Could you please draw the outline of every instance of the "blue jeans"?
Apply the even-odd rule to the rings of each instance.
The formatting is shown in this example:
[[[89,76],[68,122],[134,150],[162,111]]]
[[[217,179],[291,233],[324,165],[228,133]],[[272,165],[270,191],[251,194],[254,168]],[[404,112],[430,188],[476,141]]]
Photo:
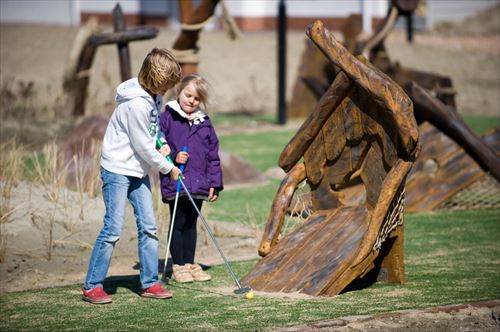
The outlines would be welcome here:
[[[106,170],[101,167],[102,193],[106,210],[103,222],[103,226],[97,238],[91,255],[86,279],[83,288],[89,290],[102,285],[108,271],[114,246],[119,239],[125,223],[125,207],[127,198],[133,207],[138,231],[138,247],[140,266],[140,282],[143,289],[148,288],[158,282],[158,247],[157,228],[154,213],[149,177],[139,178],[117,174]]]

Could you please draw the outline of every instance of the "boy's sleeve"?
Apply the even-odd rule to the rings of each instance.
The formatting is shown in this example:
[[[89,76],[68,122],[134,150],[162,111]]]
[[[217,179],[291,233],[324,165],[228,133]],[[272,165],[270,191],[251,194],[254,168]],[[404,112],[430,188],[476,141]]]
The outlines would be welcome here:
[[[177,153],[176,147],[168,142],[169,132],[171,117],[168,110],[165,107],[165,111],[161,113],[159,123],[159,135],[164,139],[167,144],[169,144],[170,149],[171,150],[170,154],[175,165],[175,157]]]
[[[161,173],[166,174],[170,172],[174,165],[170,162],[157,151],[155,147],[155,143],[156,137],[150,134],[148,126],[150,122],[150,113],[145,106],[145,102],[139,101],[131,102],[127,114],[127,130],[133,148],[142,159],[152,167],[160,171]]]
[[[211,187],[215,188],[219,191],[223,191],[223,182],[222,178],[223,178],[219,154],[219,142],[217,136],[213,127],[211,127],[208,158],[208,179]]]

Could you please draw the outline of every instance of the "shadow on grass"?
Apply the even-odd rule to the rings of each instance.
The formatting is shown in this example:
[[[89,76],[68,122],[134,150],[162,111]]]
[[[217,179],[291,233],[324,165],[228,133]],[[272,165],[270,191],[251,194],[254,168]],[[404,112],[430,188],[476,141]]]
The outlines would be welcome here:
[[[118,288],[124,288],[128,289],[133,292],[139,294],[142,290],[141,288],[139,274],[134,275],[121,275],[109,277],[105,279],[103,286],[106,292],[111,295],[116,294]],[[158,271],[162,276],[160,281],[164,284],[168,284],[171,278],[172,272],[172,259],[168,258],[167,267],[164,275],[165,260],[161,258],[158,262]],[[211,268],[211,266],[200,264],[203,270],[205,271]],[[140,270],[140,264],[138,261],[133,267],[134,270]],[[178,286],[183,284],[173,283]]]
[[[188,291],[202,295],[206,295],[209,294],[218,296],[223,297],[241,298],[242,296],[235,293],[234,290],[231,292],[227,291],[220,291],[220,288],[216,287],[217,288],[211,287],[204,287],[200,284],[195,282],[196,283],[177,283],[174,281],[172,281],[167,284],[173,288],[170,289],[175,289]],[[236,290],[237,286],[234,286]],[[230,288],[228,285],[228,289]]]
[[[353,291],[357,291],[365,289],[370,287],[378,282],[387,283],[389,278],[388,272],[387,268],[382,267],[383,260],[389,254],[391,249],[395,242],[396,238],[390,238],[386,240],[386,241],[380,252],[379,256],[373,262],[374,266],[364,277],[353,280],[341,293],[342,294]]]
[[[106,292],[111,295],[117,293],[117,288],[124,288],[128,289],[133,292],[139,294],[141,288],[139,279],[139,275],[122,275],[120,276],[114,276],[106,278],[103,285]]]

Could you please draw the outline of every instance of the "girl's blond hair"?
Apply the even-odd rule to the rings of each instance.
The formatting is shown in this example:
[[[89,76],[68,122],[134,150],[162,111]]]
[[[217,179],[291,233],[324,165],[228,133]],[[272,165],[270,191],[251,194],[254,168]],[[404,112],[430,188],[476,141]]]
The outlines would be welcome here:
[[[176,89],[178,98],[181,92],[188,84],[193,83],[194,87],[199,99],[200,103],[204,105],[206,111],[208,106],[209,92],[209,84],[204,78],[199,75],[195,74],[190,74],[183,77]]]
[[[145,89],[151,92],[156,92],[166,83],[171,82],[171,86],[173,86],[179,82],[182,75],[182,71],[180,66],[173,55],[166,49],[162,48],[153,48],[147,55],[143,62],[143,63],[138,75],[138,81]]]

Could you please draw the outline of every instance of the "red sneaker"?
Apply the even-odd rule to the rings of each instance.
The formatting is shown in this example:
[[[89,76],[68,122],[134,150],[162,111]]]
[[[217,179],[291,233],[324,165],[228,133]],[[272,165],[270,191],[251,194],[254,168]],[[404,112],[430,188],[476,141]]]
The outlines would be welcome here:
[[[165,299],[173,297],[173,293],[161,287],[160,283],[158,283],[142,291],[140,295],[143,297],[159,299]]]
[[[104,291],[103,287],[99,286],[89,290],[87,290],[83,289],[83,296],[82,298],[83,300],[93,304],[104,304],[111,303],[112,301],[112,296],[108,294]]]

